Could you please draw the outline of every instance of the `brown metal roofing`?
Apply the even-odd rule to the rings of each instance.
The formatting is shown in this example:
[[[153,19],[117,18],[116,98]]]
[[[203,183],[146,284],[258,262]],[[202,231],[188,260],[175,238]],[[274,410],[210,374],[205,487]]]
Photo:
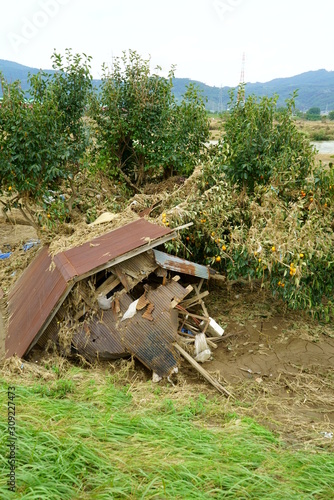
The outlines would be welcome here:
[[[142,218],[138,220],[92,240],[86,243],[55,255],[53,260],[49,254],[47,246],[38,252],[35,258],[15,284],[9,295],[8,303],[9,319],[8,332],[5,345],[6,358],[16,354],[21,358],[38,339],[52,319],[59,307],[74,284],[74,280],[82,279],[87,276],[126,259],[143,252],[150,248],[170,239],[174,236],[174,231],[151,223]]]
[[[166,228],[150,223],[144,219],[139,219],[118,229],[94,239],[84,244],[65,251],[55,256],[54,261],[56,264],[69,279],[89,273],[93,270],[100,267],[118,257],[144,245],[150,241],[160,237],[172,233],[170,229]]]
[[[171,308],[171,301],[176,298],[179,302],[189,292],[178,283],[173,280],[165,285],[160,285],[157,289],[147,291],[147,298],[149,303],[154,305],[151,315],[154,319],[151,321],[143,317],[144,310],[139,311],[130,319],[125,320],[119,323],[119,327],[122,341],[127,350],[133,354],[146,366],[162,377],[169,376],[172,370],[176,367],[179,357],[178,353],[173,346],[173,342],[177,341],[177,311]]]
[[[25,353],[33,340],[47,320],[50,313],[55,307],[60,298],[66,293],[67,287],[67,283],[59,269],[55,266],[51,272],[50,267],[52,260],[48,252],[48,248],[44,247],[39,251],[34,259],[16,283],[9,295],[8,302],[9,321],[8,332],[5,344],[6,358],[16,354],[20,357]]]

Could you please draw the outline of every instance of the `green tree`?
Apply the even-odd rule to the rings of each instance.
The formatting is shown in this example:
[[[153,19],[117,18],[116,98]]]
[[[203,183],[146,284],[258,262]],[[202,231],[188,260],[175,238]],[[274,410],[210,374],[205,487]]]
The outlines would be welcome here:
[[[334,119],[334,110],[333,110],[328,113],[328,117],[332,122]]]
[[[313,163],[314,154],[311,145],[297,129],[292,117],[295,96],[286,101],[287,106],[278,113],[276,111],[277,96],[273,97],[264,97],[259,100],[253,95],[248,97],[245,102],[235,97],[233,90],[231,96],[231,110],[225,125],[224,145],[226,149],[227,157],[225,169],[227,177],[252,193],[256,184],[266,184],[270,182],[276,185],[279,190],[283,190],[288,187],[301,185],[310,170]]]
[[[82,119],[84,113],[91,84],[91,77],[89,72],[88,57],[84,62],[79,55],[72,56],[71,52],[67,51],[66,61],[58,54],[53,54],[53,67],[56,71],[52,74],[40,73],[30,76],[30,100],[23,92],[18,81],[9,84],[1,75],[3,98],[0,109],[0,141],[1,145],[0,158],[0,190],[7,193],[6,210],[11,206],[17,206],[32,225],[36,225],[36,216],[29,207],[32,202],[42,204],[43,198],[50,189],[57,189],[61,180],[68,179],[71,183],[79,167],[79,162],[86,145],[86,136]]]
[[[106,165],[109,175],[122,175],[130,185],[136,189],[153,176],[189,173],[195,165],[200,151],[209,134],[208,121],[203,100],[195,86],[189,86],[181,103],[177,105],[172,91],[174,68],[171,69],[167,78],[161,76],[157,73],[150,74],[150,60],[144,60],[134,51],[129,51],[120,58],[116,58],[111,71],[104,67],[101,89],[95,100],[93,115],[98,127],[99,164]]]
[[[311,107],[306,113],[306,119],[312,121],[316,121],[321,120],[321,111],[319,107]]]

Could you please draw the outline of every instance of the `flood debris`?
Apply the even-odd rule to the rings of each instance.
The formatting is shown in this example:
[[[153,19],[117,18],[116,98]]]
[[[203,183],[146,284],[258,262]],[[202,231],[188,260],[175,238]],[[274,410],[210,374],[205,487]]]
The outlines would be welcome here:
[[[203,283],[208,280],[213,272],[210,268],[164,253],[162,244],[175,237],[181,228],[171,229],[155,225],[144,219],[139,219],[80,245],[52,255],[47,246],[40,249],[34,259],[16,282],[7,299],[8,323],[5,344],[5,357],[26,356],[34,349],[46,350],[53,349],[64,356],[85,358],[90,363],[99,360],[111,360],[132,355],[153,372],[153,380],[170,379],[171,375],[177,373],[182,355],[221,393],[230,396],[228,392],[203,369],[199,369],[197,361],[205,362],[211,359],[213,350],[217,348],[216,342],[223,333],[222,329],[209,315],[203,299],[209,294],[208,290],[202,291]]]

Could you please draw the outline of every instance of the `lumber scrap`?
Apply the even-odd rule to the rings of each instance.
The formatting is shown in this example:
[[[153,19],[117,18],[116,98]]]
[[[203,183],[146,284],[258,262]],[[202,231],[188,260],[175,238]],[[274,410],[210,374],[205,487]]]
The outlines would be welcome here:
[[[106,295],[109,293],[120,284],[120,279],[113,274],[107,278],[96,290],[97,293],[101,293],[102,295]]]
[[[197,295],[192,297],[188,299],[187,299],[182,302],[182,306],[186,308],[191,307],[194,305],[199,304],[200,304],[202,299],[208,295],[209,295],[209,291],[205,291],[201,293],[202,294],[197,293],[197,288],[196,286],[194,287],[196,294]]]
[[[233,397],[231,393],[226,389],[215,379],[198,363],[178,344],[175,342],[173,345],[180,353],[198,372],[217,390],[222,394],[228,397]]]

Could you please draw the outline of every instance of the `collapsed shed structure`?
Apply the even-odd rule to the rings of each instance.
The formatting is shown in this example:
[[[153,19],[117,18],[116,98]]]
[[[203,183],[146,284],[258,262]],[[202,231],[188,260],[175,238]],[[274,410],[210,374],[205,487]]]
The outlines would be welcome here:
[[[65,355],[79,355],[91,361],[98,359],[114,359],[125,356],[133,355],[160,378],[169,376],[177,370],[180,354],[183,350],[177,343],[182,336],[190,342],[194,342],[194,332],[208,332],[211,323],[202,298],[209,293],[200,291],[203,281],[209,279],[211,270],[207,267],[167,254],[155,248],[176,237],[180,228],[174,229],[158,226],[141,218],[137,220],[73,248],[51,255],[47,246],[41,249],[10,291],[7,302],[8,322],[5,344],[6,358],[15,355],[22,357],[28,354],[35,345],[45,350],[51,345]],[[202,305],[203,315],[191,313],[186,309],[197,304]],[[193,280],[193,285],[180,284],[180,275]],[[192,291],[194,296],[186,299]],[[215,347],[214,341],[208,341]]]

